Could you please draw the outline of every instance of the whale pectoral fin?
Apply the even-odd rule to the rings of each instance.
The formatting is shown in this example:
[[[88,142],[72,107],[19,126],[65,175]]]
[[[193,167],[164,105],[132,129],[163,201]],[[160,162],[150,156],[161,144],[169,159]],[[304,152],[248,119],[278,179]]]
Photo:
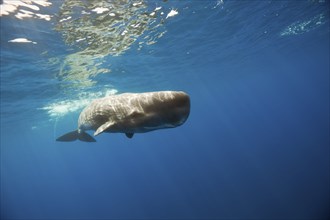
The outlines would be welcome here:
[[[65,142],[69,142],[74,141],[78,139],[78,130],[77,130],[70,132],[63,135],[57,138],[56,141]]]
[[[132,138],[134,134],[135,133],[125,133],[128,138]]]
[[[112,122],[108,122],[102,125],[95,131],[94,136],[96,136],[110,128],[114,123]]]

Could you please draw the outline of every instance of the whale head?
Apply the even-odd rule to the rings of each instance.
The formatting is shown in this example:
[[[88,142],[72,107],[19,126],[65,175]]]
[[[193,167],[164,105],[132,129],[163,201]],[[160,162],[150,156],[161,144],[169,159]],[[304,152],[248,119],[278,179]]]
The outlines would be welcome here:
[[[190,99],[188,95],[184,92],[179,91],[177,92],[170,91],[168,92],[163,92],[158,94],[154,96],[153,100],[153,104],[144,107],[146,118],[150,118],[153,123],[158,124],[153,128],[171,128],[179,126],[183,124],[187,119],[189,115],[190,111]]]

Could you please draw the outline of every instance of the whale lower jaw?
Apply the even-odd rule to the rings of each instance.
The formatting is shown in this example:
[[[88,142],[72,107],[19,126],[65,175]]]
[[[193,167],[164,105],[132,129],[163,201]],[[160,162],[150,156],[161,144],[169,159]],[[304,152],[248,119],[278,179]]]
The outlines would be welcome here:
[[[177,126],[170,124],[164,124],[164,125],[152,127],[144,127],[145,130],[149,131],[150,130],[151,131],[159,129],[169,128],[173,128]]]

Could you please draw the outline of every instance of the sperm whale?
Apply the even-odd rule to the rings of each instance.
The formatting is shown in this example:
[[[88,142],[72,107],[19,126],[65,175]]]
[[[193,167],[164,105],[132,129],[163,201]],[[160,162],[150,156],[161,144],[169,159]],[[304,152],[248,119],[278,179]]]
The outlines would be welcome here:
[[[72,131],[63,135],[55,140],[65,142],[78,140],[86,142],[95,142],[96,140],[85,131],[94,130],[94,137],[102,133],[124,133],[128,138],[132,138],[135,133],[143,133],[166,128],[173,128],[182,125],[188,118],[190,111],[190,99],[189,95],[181,91],[156,91],[158,92],[134,93],[126,93],[109,96],[92,101],[81,113],[78,120],[78,126],[77,130]]]

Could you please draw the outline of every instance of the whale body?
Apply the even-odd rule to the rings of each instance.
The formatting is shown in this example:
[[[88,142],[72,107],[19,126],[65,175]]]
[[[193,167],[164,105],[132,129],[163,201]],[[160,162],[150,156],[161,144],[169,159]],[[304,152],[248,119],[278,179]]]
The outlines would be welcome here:
[[[181,91],[157,91],[159,92],[135,93],[125,93],[106,97],[94,100],[88,106],[84,108],[79,117],[77,130],[68,133],[56,139],[58,141],[74,141],[78,139],[85,142],[95,142],[95,139],[85,131],[90,130],[95,130],[94,137],[104,132],[111,133],[125,133],[128,138],[132,138],[135,133],[143,133],[159,129],[172,128],[182,125],[188,118],[190,111],[190,100],[189,95]]]

